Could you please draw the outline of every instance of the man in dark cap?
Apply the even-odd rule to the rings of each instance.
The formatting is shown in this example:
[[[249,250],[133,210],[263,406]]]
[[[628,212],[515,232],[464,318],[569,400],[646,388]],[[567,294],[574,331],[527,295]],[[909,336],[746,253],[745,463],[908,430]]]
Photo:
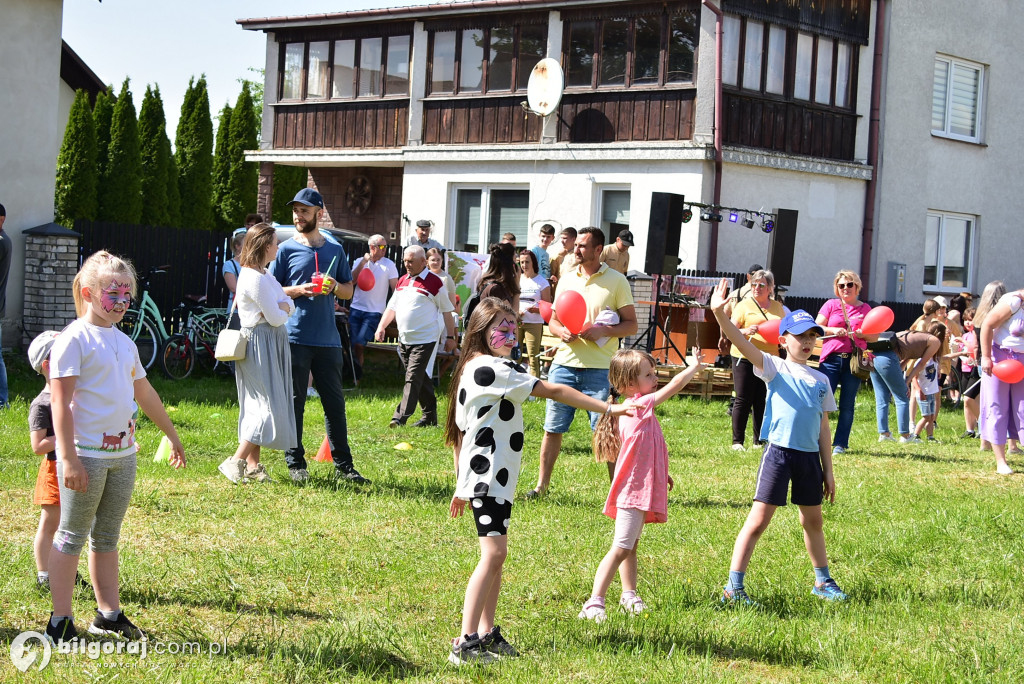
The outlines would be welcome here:
[[[621,230],[613,243],[605,246],[601,255],[601,263],[607,263],[609,267],[623,274],[627,274],[629,263],[629,248],[634,244],[632,233],[628,230]]]
[[[347,422],[341,375],[342,345],[334,317],[335,299],[350,299],[354,291],[348,258],[340,244],[319,231],[317,226],[325,205],[320,193],[311,188],[303,188],[291,202],[296,232],[293,237],[281,244],[270,270],[295,303],[296,309],[287,323],[291,357],[296,428],[298,445],[284,453],[292,480],[301,484],[309,479],[302,440],[307,381],[311,372],[323,405],[327,436],[337,477],[357,483],[369,483],[354,467],[347,437]],[[315,287],[311,275],[320,268],[324,274],[324,286]]]
[[[435,248],[443,251],[445,248],[441,243],[431,238],[432,221],[422,219],[416,222],[415,234],[409,237],[406,246],[420,246],[425,252],[431,248]]]

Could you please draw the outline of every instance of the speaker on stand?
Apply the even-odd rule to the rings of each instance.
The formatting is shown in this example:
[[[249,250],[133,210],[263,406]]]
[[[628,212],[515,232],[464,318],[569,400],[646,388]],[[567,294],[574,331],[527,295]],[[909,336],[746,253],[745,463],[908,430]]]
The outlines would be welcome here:
[[[679,350],[671,338],[671,312],[659,321],[659,312],[662,303],[661,284],[663,278],[668,278],[670,283],[680,264],[678,256],[684,206],[684,195],[661,192],[653,192],[650,212],[645,267],[647,274],[653,277],[653,303],[647,329],[638,335],[632,346],[636,347],[643,339],[646,348],[657,360],[659,352],[663,353],[663,363],[667,363],[669,349],[673,349],[685,365],[685,353]],[[660,329],[664,345],[656,348],[656,333]]]

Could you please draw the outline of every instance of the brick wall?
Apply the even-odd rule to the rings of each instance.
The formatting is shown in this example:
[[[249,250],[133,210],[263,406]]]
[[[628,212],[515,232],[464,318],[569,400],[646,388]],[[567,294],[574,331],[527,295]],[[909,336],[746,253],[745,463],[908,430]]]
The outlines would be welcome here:
[[[403,172],[402,168],[374,167],[345,167],[341,168],[310,168],[310,185],[323,195],[326,210],[321,221],[321,227],[332,227],[355,231],[366,235],[379,234],[390,240],[390,233],[395,232],[401,238],[401,209]],[[364,176],[369,179],[372,190],[372,198],[368,210],[360,215],[353,214],[346,206],[346,191],[350,183],[356,176]]]
[[[61,330],[76,318],[72,293],[72,283],[78,270],[78,235],[66,229],[64,235],[26,235],[25,255],[24,310],[23,320],[24,330],[22,342],[25,347],[40,333],[46,330]]]

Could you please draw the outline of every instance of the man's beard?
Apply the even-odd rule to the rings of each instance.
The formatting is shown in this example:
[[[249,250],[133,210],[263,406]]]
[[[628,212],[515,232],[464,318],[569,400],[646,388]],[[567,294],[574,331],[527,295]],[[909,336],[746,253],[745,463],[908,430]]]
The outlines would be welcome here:
[[[314,221],[311,221],[304,225],[297,223],[294,225],[298,233],[304,234],[313,232],[317,228],[315,219]]]

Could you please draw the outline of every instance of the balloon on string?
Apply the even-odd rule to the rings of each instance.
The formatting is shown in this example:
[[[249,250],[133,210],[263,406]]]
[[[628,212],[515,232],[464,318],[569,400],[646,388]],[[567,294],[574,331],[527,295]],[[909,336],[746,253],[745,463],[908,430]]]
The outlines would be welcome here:
[[[759,324],[757,328],[757,332],[768,344],[775,345],[779,343],[780,339],[779,329],[781,323],[781,319],[772,319]]]
[[[539,312],[545,324],[550,323],[552,312],[552,303],[542,300],[538,302],[538,306]]]
[[[364,291],[369,291],[373,289],[375,285],[375,277],[372,271],[368,268],[364,268],[360,272],[357,278],[357,286]]]
[[[582,331],[586,320],[587,312],[586,302],[579,292],[567,290],[557,295],[554,308],[557,310],[559,321],[571,334],[578,335]]]
[[[871,309],[865,317],[859,330],[863,334],[871,335],[885,332],[893,324],[894,318],[894,313],[891,308],[883,305]]]
[[[998,379],[1009,384],[1015,384],[1024,379],[1024,364],[1017,360],[1013,359],[1007,359],[993,365],[992,372]]]

